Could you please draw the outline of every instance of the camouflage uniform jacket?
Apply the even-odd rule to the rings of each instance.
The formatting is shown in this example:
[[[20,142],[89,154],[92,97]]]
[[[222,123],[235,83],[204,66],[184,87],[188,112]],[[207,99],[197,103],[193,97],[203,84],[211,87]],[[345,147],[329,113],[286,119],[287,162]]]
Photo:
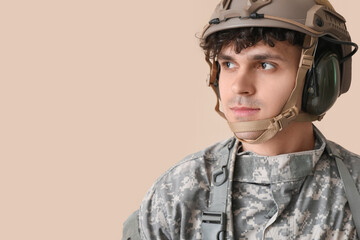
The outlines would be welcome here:
[[[203,211],[207,209],[211,200],[211,192],[213,188],[212,177],[212,172],[218,168],[220,158],[230,154],[228,167],[230,179],[227,195],[227,226],[226,239],[327,239],[357,239],[357,235],[344,191],[344,187],[339,175],[334,159],[328,155],[326,148],[326,140],[318,130],[314,128],[316,141],[315,150],[269,157],[257,155],[251,152],[242,152],[240,143],[232,139],[219,143],[193,155],[187,157],[169,170],[157,180],[145,197],[139,211],[139,231],[142,239],[173,239],[180,240],[202,239],[201,222]],[[360,157],[335,144],[336,148],[341,152],[345,164],[349,169],[358,189],[360,188]]]

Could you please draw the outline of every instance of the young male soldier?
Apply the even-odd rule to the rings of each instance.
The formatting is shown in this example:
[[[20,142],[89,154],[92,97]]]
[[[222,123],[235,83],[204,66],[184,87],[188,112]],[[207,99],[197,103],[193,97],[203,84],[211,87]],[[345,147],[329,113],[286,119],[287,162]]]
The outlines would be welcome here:
[[[360,158],[327,139],[310,122],[322,118],[338,97],[349,89],[351,78],[351,57],[358,47],[351,41],[345,25],[345,19],[335,11],[327,0],[223,0],[217,7],[202,35],[201,44],[211,68],[209,84],[214,90],[219,100],[215,110],[229,122],[235,137],[210,147],[186,158],[167,172],[155,183],[146,196],[139,210],[124,225],[124,239],[338,239],[357,239],[357,235],[354,219],[359,216],[359,208],[348,203],[354,199],[345,194],[345,186],[350,184],[353,188],[349,191],[356,196],[360,185]],[[350,169],[350,175],[343,176],[344,169]]]

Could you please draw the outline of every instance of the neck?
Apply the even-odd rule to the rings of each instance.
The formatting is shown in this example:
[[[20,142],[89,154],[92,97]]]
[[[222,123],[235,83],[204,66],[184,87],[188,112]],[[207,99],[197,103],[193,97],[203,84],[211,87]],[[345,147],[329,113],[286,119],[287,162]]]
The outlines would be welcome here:
[[[282,154],[305,151],[309,150],[313,150],[315,142],[313,131],[313,127],[311,122],[293,122],[280,132],[276,134],[273,138],[263,143],[257,144],[251,144],[243,142],[242,147],[244,151],[251,151],[257,154],[267,156],[274,156]]]

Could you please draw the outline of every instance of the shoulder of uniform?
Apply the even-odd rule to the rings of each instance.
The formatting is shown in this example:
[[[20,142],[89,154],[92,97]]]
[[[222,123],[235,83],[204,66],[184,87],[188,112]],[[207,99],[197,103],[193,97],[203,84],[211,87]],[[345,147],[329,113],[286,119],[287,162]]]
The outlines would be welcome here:
[[[360,165],[360,155],[354,153],[350,151],[338,144],[334,142],[328,140],[328,143],[330,143],[333,149],[338,152],[343,159],[344,162],[350,164]]]
[[[234,141],[234,137],[227,139],[212,145],[202,150],[187,156],[180,161],[169,169],[156,180],[152,187],[152,189],[157,185],[164,182],[169,181],[176,181],[176,179],[185,177],[186,175],[190,174],[195,171],[202,169],[203,170],[211,169],[212,165],[219,159],[220,155],[224,153],[223,149],[227,149],[228,145]]]
[[[346,149],[340,145],[334,142],[328,140],[327,142],[331,147],[332,151],[335,151],[339,156],[343,162],[344,162],[350,173],[357,183],[358,186],[360,186],[360,155],[354,153]]]
[[[227,147],[235,141],[234,137],[230,138],[214,144],[202,150],[195,153],[191,154],[187,156],[177,164],[182,164],[182,163],[190,160],[199,159],[204,159],[209,161],[216,160],[222,152],[222,150],[227,148]]]

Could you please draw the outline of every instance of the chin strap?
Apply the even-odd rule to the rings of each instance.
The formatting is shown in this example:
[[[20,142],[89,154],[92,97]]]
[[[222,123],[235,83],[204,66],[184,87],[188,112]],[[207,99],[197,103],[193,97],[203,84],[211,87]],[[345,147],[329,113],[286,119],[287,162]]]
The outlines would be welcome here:
[[[243,142],[255,144],[264,142],[270,139],[287,126],[293,121],[310,121],[321,120],[324,115],[318,116],[311,115],[303,112],[300,113],[301,105],[301,100],[306,74],[312,66],[314,57],[313,56],[315,48],[317,44],[317,38],[307,35],[306,35],[301,55],[294,88],[289,98],[283,108],[280,114],[272,118],[260,120],[241,122],[228,122],[229,125],[232,131],[239,140]],[[211,73],[207,83],[215,92],[217,96],[217,102],[215,109],[222,117],[226,119],[224,113],[220,111],[220,101],[218,93],[218,88],[216,80],[218,70],[214,60],[213,64],[209,59],[206,59],[211,68]],[[264,131],[259,137],[253,140],[247,139],[242,139],[237,137],[235,133],[252,132],[260,132]]]
[[[253,143],[253,144],[265,142],[270,139],[274,136],[285,127],[298,116],[299,112],[298,108],[294,105],[293,107],[283,112],[274,118],[254,121],[240,122],[228,122],[229,126],[236,136],[236,133],[247,132],[254,132],[259,131],[257,132],[264,131],[261,135],[254,140],[245,139],[241,139],[237,137],[240,141],[248,143]]]

